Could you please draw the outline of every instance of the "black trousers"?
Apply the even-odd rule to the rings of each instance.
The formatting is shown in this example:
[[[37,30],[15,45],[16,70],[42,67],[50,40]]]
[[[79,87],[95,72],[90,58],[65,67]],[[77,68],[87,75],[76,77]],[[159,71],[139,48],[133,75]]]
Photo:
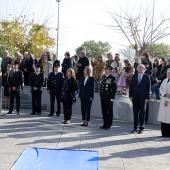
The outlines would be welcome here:
[[[92,102],[92,100],[88,99],[90,100],[86,99],[81,99],[81,108],[82,116],[82,120],[90,121],[90,114]]]
[[[11,88],[10,93],[10,103],[9,112],[12,112],[13,111],[14,101],[15,96],[16,98],[16,111],[19,112],[20,110],[20,90],[16,89],[18,90],[12,90]]]
[[[22,72],[24,73],[24,86],[29,86],[29,81],[30,73],[26,71]]]
[[[161,132],[163,137],[170,137],[170,124],[164,123],[161,122]]]
[[[70,99],[66,101],[63,101],[63,108],[64,116],[64,120],[70,120],[72,115],[72,109],[73,101],[74,100]]]
[[[36,114],[37,113],[41,113],[41,100],[42,90],[37,89],[39,90],[34,91],[36,90],[32,90],[32,113]]]
[[[146,108],[145,119],[145,123],[147,123],[148,119],[148,113],[149,107],[147,102]]]
[[[103,126],[106,127],[110,128],[112,126],[113,116],[113,101],[101,101],[101,106],[103,118],[104,123]]]
[[[145,106],[144,101],[141,101],[138,96],[133,102],[133,106],[134,120],[134,129],[137,129],[139,124],[139,129],[143,130],[144,129],[145,121]]]
[[[57,105],[57,110],[56,114],[60,114],[61,110],[60,102],[60,98],[61,94],[55,92],[51,92],[50,95],[50,113],[53,114],[54,114],[54,107],[55,99],[56,97]]]

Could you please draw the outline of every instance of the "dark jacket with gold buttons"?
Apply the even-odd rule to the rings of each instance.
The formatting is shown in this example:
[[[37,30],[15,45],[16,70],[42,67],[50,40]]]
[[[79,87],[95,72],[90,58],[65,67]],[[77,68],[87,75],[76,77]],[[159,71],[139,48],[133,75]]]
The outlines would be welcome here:
[[[61,93],[62,89],[63,77],[63,73],[59,72],[55,75],[55,72],[51,72],[48,78],[47,83],[47,90],[51,90],[49,91],[52,92],[57,93],[55,92]]]
[[[117,88],[116,81],[115,77],[110,74],[109,76],[103,75],[100,87],[100,97],[101,101],[110,101],[111,99],[115,99],[115,96]]]
[[[12,71],[10,71],[8,79],[8,83],[10,88],[15,87],[18,89],[18,87],[19,89],[22,83],[23,74],[22,71],[18,70],[16,72]]]
[[[29,78],[30,82],[31,89],[35,88],[33,87],[37,87],[39,91],[43,86],[44,82],[44,74],[42,72],[38,73],[38,76],[36,72],[32,72],[30,76],[30,80]]]

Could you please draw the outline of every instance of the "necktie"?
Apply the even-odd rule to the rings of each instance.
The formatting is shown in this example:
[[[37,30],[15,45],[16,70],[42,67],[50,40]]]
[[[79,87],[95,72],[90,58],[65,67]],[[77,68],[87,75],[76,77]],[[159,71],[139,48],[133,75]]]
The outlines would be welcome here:
[[[140,74],[138,77],[138,84],[140,84],[142,77]]]

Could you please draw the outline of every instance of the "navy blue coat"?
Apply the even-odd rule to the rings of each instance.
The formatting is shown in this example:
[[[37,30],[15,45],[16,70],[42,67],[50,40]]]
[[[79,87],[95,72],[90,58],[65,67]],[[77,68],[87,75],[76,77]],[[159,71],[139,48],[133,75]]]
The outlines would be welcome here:
[[[79,95],[80,99],[90,100],[90,98],[94,98],[94,84],[95,80],[94,77],[89,77],[87,80],[85,86],[84,84],[85,78],[84,76],[81,80],[80,90]]]
[[[149,100],[150,88],[150,78],[147,74],[143,74],[142,80],[141,81],[139,85],[138,82],[138,74],[134,74],[132,78],[129,92],[129,97],[132,97],[134,101],[138,95],[138,97],[141,102],[144,102],[146,98],[147,99]]]

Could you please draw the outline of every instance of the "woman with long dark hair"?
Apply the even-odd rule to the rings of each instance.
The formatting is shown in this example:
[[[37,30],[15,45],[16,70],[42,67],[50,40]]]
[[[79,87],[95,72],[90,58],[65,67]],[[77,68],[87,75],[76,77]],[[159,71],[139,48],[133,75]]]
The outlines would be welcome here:
[[[150,54],[148,52],[144,52],[146,53],[143,53],[143,57],[144,61],[147,61],[145,62],[149,63],[149,65],[148,70],[152,71],[153,67],[153,63],[152,65]],[[143,64],[143,63],[142,62],[142,64]]]
[[[78,87],[75,77],[75,73],[73,69],[69,68],[68,70],[67,68],[66,74],[66,78],[64,79],[62,87],[61,102],[63,102],[63,106],[64,118],[63,124],[69,124],[70,122],[70,121],[72,114],[72,106],[74,101],[76,101],[75,99],[76,95],[76,91],[78,91]]]
[[[79,95],[81,102],[81,108],[82,116],[83,124],[82,122],[81,126],[88,126],[88,124],[90,120],[90,113],[91,109],[92,101],[94,97],[94,87],[95,81],[94,77],[91,76],[91,69],[88,67],[87,66],[84,70],[84,76],[81,80],[80,91]]]
[[[156,82],[153,86],[153,91],[154,91],[156,96],[156,100],[160,100],[160,94],[159,89],[163,80],[167,77],[167,70],[166,61],[163,57],[162,59],[161,57],[160,62],[161,67],[160,74],[158,77],[156,77],[157,84]]]

